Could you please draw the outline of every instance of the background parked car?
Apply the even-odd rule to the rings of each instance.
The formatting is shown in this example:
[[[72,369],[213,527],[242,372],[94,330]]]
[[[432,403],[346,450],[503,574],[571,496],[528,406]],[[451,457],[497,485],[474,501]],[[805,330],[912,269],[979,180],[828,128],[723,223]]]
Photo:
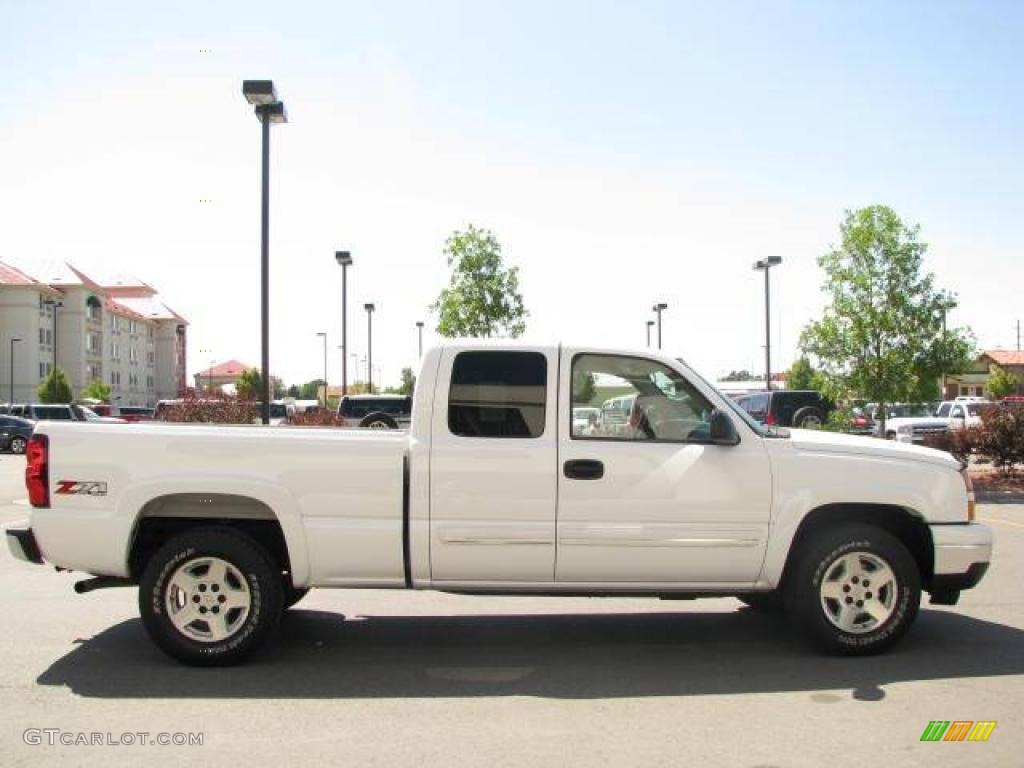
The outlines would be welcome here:
[[[34,428],[34,422],[20,417],[7,415],[0,415],[0,432],[8,435],[4,445],[0,446],[0,450],[7,450],[16,454],[24,454],[28,439],[31,435]]]
[[[737,403],[742,407],[756,420],[766,425],[815,429],[819,428],[825,424],[830,413],[835,409],[835,405],[816,390],[773,390],[768,392],[753,393],[737,399]]]
[[[154,420],[154,408],[139,406],[119,406],[117,415],[128,422],[149,421]]]
[[[345,426],[381,429],[396,429],[408,427],[411,422],[412,406],[412,397],[400,395],[350,395],[342,398],[338,408],[338,417],[344,420]]]

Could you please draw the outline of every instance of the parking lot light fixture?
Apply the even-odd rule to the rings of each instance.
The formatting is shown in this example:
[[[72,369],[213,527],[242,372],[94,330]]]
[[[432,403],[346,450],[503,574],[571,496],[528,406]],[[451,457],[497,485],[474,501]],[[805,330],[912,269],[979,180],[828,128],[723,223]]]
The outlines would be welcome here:
[[[254,107],[254,111],[262,127],[261,231],[261,422],[265,425],[270,423],[271,382],[269,356],[269,159],[270,125],[288,122],[285,107],[278,98],[272,80],[245,80],[242,89],[244,97]]]
[[[415,324],[417,328],[418,332],[418,357],[422,359],[423,349],[423,333],[424,321],[417,321]]]
[[[367,367],[368,393],[373,395],[372,366],[372,316],[376,306],[372,303],[367,303],[363,305],[367,313],[367,331],[368,335],[367,340],[368,347],[367,356]]]
[[[342,355],[342,396],[347,395],[347,375],[348,371],[347,358],[347,268],[352,265],[353,261],[352,257],[349,251],[335,251],[335,257],[337,262],[342,268],[342,342],[340,347]]]
[[[649,348],[651,344],[651,330],[655,323],[655,321],[651,320],[646,320],[646,346]]]
[[[659,350],[662,348],[662,312],[668,308],[667,303],[656,303],[651,309],[657,314],[657,346]]]
[[[770,282],[769,273],[771,267],[780,265],[782,261],[782,256],[769,256],[755,262],[753,266],[754,271],[764,271],[765,301],[765,384],[766,390],[772,390],[771,377],[770,329]]]

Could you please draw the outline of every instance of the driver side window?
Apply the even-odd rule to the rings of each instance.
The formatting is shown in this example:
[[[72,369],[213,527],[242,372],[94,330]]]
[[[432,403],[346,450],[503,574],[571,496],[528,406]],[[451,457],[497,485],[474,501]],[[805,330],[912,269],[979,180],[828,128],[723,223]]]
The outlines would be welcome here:
[[[677,372],[655,361],[642,358],[613,355],[581,354],[573,358],[572,373],[571,412],[576,409],[598,409],[598,414],[590,424],[577,419],[570,427],[572,439],[589,439],[635,441],[708,442],[712,407],[708,400]]]

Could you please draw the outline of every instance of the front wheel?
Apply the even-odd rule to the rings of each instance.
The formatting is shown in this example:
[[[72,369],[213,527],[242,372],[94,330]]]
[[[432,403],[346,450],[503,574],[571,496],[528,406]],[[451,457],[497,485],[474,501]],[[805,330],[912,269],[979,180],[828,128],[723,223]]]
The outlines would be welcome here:
[[[918,611],[921,596],[920,575],[915,560],[900,541],[882,529],[868,525],[853,524],[841,527],[806,542],[796,556],[794,571],[788,576],[785,596],[788,611],[804,634],[822,649],[830,653],[845,655],[865,655],[882,652],[898,642],[909,629]]]
[[[13,454],[24,454],[26,449],[27,442],[25,438],[20,436],[14,436],[11,440],[9,448]]]
[[[279,567],[275,567],[265,550],[252,538],[230,528],[210,526],[192,529],[173,538],[150,558],[140,582],[139,603],[143,625],[153,641],[167,654],[189,665],[202,666],[223,666],[239,662],[259,648],[275,629],[283,609],[282,581]]]

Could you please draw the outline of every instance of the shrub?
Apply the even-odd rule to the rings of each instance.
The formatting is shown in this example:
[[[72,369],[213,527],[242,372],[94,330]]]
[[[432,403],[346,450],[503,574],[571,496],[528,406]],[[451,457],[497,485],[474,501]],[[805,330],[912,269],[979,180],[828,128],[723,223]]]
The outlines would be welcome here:
[[[1013,472],[1016,465],[1024,463],[1024,403],[1004,403],[982,410],[981,415],[983,425],[978,439],[976,451],[980,457],[990,460],[996,468],[1005,473]]]
[[[336,412],[321,408],[312,408],[303,412],[293,414],[290,420],[290,425],[307,426],[343,426],[344,423],[343,419],[339,418]]]
[[[953,430],[926,436],[924,442],[925,446],[948,452],[962,464],[967,465],[971,455],[976,451],[982,429],[975,426],[963,429]]]
[[[210,397],[198,398],[193,390],[188,390],[180,402],[168,406],[162,416],[163,420],[171,422],[244,424],[250,424],[259,418],[257,402],[228,395],[217,395]]]
[[[72,390],[64,370],[60,368],[52,368],[49,373],[37,387],[37,397],[41,403],[71,403],[73,398]]]

